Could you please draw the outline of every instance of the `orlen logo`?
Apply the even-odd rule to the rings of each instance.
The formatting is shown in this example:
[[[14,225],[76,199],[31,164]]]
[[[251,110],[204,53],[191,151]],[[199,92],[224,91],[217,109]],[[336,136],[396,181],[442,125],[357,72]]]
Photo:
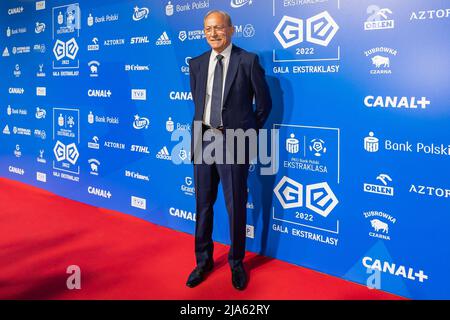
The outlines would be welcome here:
[[[112,197],[112,193],[110,191],[101,189],[96,187],[90,186],[88,186],[88,193],[96,196],[101,197],[108,199],[109,199]]]
[[[148,8],[144,7],[140,8],[137,6],[135,8],[134,6],[133,21],[139,21],[143,19],[147,19],[148,16],[150,11]]]
[[[75,59],[79,49],[78,45],[74,37],[68,41],[64,42],[58,39],[55,43],[53,50],[55,57],[58,61],[66,57],[73,60]]]
[[[314,16],[306,19],[306,32],[303,31],[304,23],[302,19],[295,18],[287,16],[284,16],[273,33],[283,47],[285,49],[286,49],[299,44],[305,41],[305,32],[306,34],[306,41],[312,43],[323,46],[327,46],[331,41],[339,29],[338,25],[327,11],[324,11]]]
[[[384,273],[388,273],[392,275],[402,277],[406,279],[412,280],[414,281],[419,280],[419,282],[423,282],[428,279],[428,275],[426,275],[422,269],[417,272],[411,267],[407,268],[405,266],[385,261],[382,261],[378,259],[374,259],[366,256],[362,260],[363,267],[374,270],[377,270]]]
[[[232,8],[239,8],[244,6],[248,4],[249,5],[251,5],[253,1],[251,0],[231,0],[230,4]]]
[[[339,202],[329,186],[327,182],[323,182],[309,185],[306,185],[306,193],[305,206],[309,209],[324,217],[327,217]],[[284,209],[298,208],[303,206],[303,185],[285,176],[284,176],[277,185],[274,190],[274,192],[280,203]]]

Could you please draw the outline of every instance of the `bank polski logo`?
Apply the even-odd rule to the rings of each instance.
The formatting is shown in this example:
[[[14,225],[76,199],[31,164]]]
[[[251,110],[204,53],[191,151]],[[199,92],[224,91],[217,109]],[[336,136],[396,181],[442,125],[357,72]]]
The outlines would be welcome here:
[[[136,130],[146,129],[148,128],[150,123],[148,118],[142,117],[140,117],[137,113],[134,117],[133,126],[133,128],[138,129]]]
[[[246,5],[252,5],[253,1],[254,0],[231,0],[230,3],[231,7],[234,8],[240,8]]]
[[[304,41],[327,47],[339,29],[339,27],[335,21],[327,11],[324,11],[314,16],[306,19],[306,24],[302,19],[286,16],[283,17],[273,33],[285,50],[286,49],[299,44]],[[306,30],[304,30],[304,23],[306,26]]]
[[[72,143],[68,145],[63,144],[63,143],[58,140],[55,145],[54,149],[53,149],[55,157],[58,162],[65,161],[65,160],[72,164],[73,165],[75,165],[79,157],[79,153],[75,143]]]
[[[307,185],[304,189],[303,185],[292,179],[286,176],[284,176],[277,185],[274,190],[274,192],[280,203],[284,209],[289,209],[303,207],[303,206],[324,217],[327,217],[339,202],[327,182],[324,182]],[[303,200],[303,190],[305,190],[305,204]]]
[[[364,149],[368,152],[374,153],[378,151],[379,149],[379,139],[376,137],[375,137],[373,132],[369,132],[369,136],[364,138]]]
[[[364,24],[364,30],[373,30],[386,29],[390,29],[394,28],[394,20],[389,19],[389,17],[393,12],[388,8],[381,8],[376,5],[369,5],[366,12],[369,16]]]
[[[174,13],[174,7],[171,2],[172,1],[169,1],[165,8],[166,15],[168,16],[172,16]]]
[[[58,39],[55,43],[53,50],[55,57],[58,61],[66,57],[72,60],[74,60],[79,50],[79,48],[75,38],[71,38],[68,42],[64,42]]]
[[[149,14],[150,10],[146,7],[139,8],[137,5],[134,9],[133,15],[132,17],[133,21],[139,21],[143,19],[147,19],[147,18]]]
[[[173,122],[171,117],[170,116],[166,122],[166,130],[169,132],[173,132],[174,130],[174,122]]]
[[[40,33],[44,32],[46,27],[45,23],[41,22],[36,22],[35,29],[35,33],[39,34]]]
[[[321,139],[314,139],[310,141],[309,149],[316,157],[320,157],[327,152],[327,149],[325,145],[325,141]]]
[[[298,139],[296,139],[294,134],[291,134],[290,137],[286,141],[285,147],[286,145],[286,150],[288,153],[295,154],[299,152],[300,144]]]

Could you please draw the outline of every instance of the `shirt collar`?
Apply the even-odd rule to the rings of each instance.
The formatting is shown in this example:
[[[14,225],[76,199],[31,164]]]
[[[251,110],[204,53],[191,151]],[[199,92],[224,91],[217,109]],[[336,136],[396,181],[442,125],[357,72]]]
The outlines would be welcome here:
[[[214,50],[212,50],[212,58],[215,59],[216,59],[217,55],[221,54],[225,59],[229,59],[229,58],[231,54],[232,46],[233,46],[231,42],[221,53],[218,53]]]

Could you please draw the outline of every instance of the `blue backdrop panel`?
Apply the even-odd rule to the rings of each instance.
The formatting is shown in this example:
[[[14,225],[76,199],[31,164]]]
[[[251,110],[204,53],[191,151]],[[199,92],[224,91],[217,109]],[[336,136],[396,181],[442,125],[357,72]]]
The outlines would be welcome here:
[[[189,59],[209,49],[203,31],[203,17],[210,9],[223,9],[231,14],[235,28],[233,43],[258,54],[267,76],[274,106],[266,127],[278,131],[279,166],[275,175],[261,175],[262,165],[257,162],[250,167],[247,240],[249,250],[411,298],[450,298],[450,250],[448,245],[450,201],[449,66],[449,1],[284,0],[62,1],[2,1],[0,5],[0,71],[0,176],[28,183],[78,201],[127,213],[152,222],[193,234],[195,223],[195,208],[192,165],[183,163],[188,158],[193,106],[189,85]],[[214,239],[229,244],[228,221],[223,198],[220,194],[216,207]]]

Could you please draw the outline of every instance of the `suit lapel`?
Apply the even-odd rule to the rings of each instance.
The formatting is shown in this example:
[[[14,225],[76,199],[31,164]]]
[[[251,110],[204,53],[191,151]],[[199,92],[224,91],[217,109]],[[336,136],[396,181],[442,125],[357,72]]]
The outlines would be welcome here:
[[[240,60],[240,56],[237,51],[239,51],[237,47],[233,45],[230,57],[230,60],[228,68],[227,75],[225,81],[225,85],[223,101],[224,105],[226,102],[226,100],[237,72]]]
[[[200,65],[199,76],[199,83],[201,86],[199,101],[201,102],[202,117],[203,119],[203,112],[205,104],[207,85],[208,72],[210,56],[211,54],[211,49],[209,52],[205,53],[201,60],[199,64]]]

